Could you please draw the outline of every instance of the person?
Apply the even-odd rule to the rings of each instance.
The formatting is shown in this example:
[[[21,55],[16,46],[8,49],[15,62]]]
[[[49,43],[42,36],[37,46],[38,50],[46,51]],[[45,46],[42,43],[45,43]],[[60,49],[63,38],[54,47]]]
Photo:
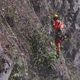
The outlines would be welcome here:
[[[56,14],[55,13],[53,20],[53,25],[52,23],[55,34],[55,43],[57,56],[58,58],[61,52],[61,46],[63,38],[62,30],[64,29],[64,23],[63,22],[59,20],[59,16]]]

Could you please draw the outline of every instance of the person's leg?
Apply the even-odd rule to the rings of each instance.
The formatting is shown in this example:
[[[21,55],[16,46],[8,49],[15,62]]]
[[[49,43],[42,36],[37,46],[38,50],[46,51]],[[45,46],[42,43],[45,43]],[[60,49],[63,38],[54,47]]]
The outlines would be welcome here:
[[[61,49],[61,45],[59,41],[57,44],[57,53],[58,51],[57,55],[60,55]]]
[[[60,55],[61,49],[61,44],[57,39],[55,42],[56,47],[56,51],[57,55]]]

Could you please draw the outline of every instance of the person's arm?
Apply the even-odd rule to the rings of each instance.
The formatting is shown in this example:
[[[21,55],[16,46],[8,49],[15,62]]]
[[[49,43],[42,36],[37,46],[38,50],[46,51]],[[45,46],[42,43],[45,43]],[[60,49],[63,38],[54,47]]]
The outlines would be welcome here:
[[[53,28],[53,20],[51,18],[51,25]]]
[[[60,21],[60,30],[63,36],[65,36],[65,27],[64,23]]]
[[[61,27],[59,28],[64,29],[65,27],[65,26],[63,22],[61,22]]]
[[[51,19],[51,23],[50,34],[52,37],[54,34],[54,24],[53,26],[54,22],[52,17]]]
[[[61,31],[64,37],[64,39],[67,39],[68,37],[66,33],[66,26],[63,22],[61,26]]]

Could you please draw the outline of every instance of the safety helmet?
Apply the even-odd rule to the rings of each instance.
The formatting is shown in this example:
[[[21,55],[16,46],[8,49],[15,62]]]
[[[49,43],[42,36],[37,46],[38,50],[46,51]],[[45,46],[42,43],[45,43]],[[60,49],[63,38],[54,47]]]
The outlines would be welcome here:
[[[56,14],[54,14],[54,17],[60,17]]]
[[[58,19],[60,17],[56,14],[54,14],[54,20]]]

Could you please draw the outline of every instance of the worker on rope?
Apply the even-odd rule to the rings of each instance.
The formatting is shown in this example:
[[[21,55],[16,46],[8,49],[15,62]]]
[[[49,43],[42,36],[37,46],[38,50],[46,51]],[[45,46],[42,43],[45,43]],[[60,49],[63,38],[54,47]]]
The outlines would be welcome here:
[[[63,35],[62,30],[64,30],[64,23],[59,20],[59,16],[56,14],[55,13],[53,20],[53,22],[52,23],[55,34],[55,40],[56,50],[57,56],[58,58],[61,52],[61,46],[63,39]]]

